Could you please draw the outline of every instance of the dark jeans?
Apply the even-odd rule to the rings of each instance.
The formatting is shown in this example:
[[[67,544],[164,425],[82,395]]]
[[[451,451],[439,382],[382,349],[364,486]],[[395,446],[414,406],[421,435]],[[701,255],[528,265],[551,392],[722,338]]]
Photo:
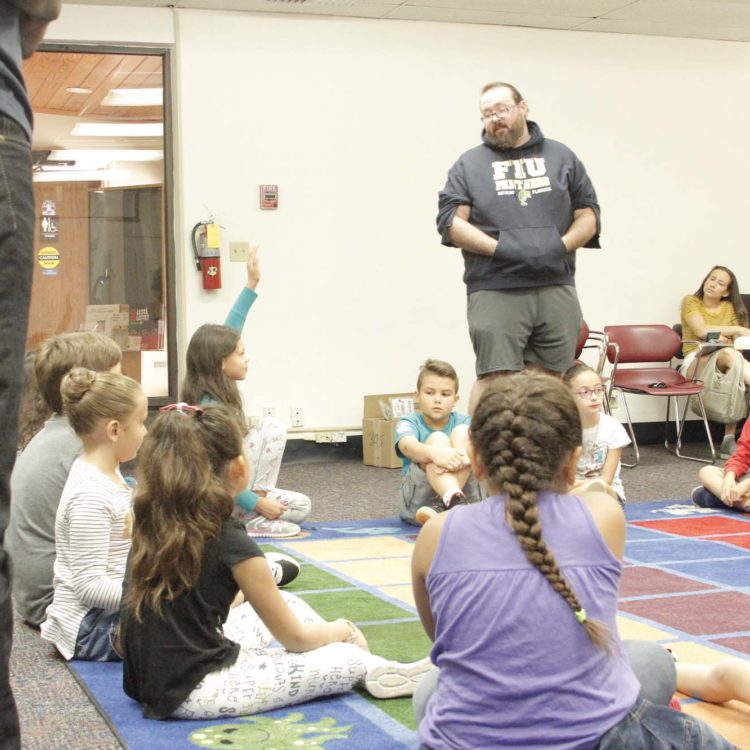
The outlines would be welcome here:
[[[15,121],[0,114],[0,750],[14,750],[20,747],[20,734],[16,709],[9,682],[9,661],[12,639],[11,570],[10,560],[2,545],[10,508],[9,478],[16,458],[18,407],[23,378],[23,367],[33,266],[33,228],[35,212],[31,172],[31,148],[25,133]]]
[[[723,738],[708,725],[696,718],[662,705],[656,705],[640,697],[634,708],[617,724],[606,733],[597,746],[597,750],[670,750],[735,750],[735,746]]]
[[[73,658],[83,660],[104,662],[122,660],[115,647],[118,630],[119,611],[107,612],[100,608],[92,608],[85,616],[80,625]]]

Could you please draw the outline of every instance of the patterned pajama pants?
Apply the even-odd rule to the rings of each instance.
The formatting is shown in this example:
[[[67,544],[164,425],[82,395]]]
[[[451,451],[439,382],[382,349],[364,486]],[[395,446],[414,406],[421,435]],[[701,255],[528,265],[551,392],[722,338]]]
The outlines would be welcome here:
[[[211,673],[202,680],[173,714],[176,719],[207,719],[254,714],[348,691],[363,679],[368,669],[383,663],[383,659],[349,643],[334,643],[303,653],[293,653],[280,648],[269,648],[274,638],[248,603],[231,610],[223,629],[227,637],[240,644],[241,650],[234,665]],[[288,605],[303,623],[322,622],[322,618],[305,602],[292,594],[281,592]]]
[[[246,439],[246,447],[251,470],[251,487],[254,491],[262,490],[287,507],[287,511],[281,516],[282,520],[298,524],[305,520],[310,515],[311,505],[310,498],[301,493],[277,488],[277,482],[287,438],[286,428],[281,421],[275,418],[265,417],[259,425],[251,429]],[[252,513],[241,516],[245,521],[255,518],[259,514]]]

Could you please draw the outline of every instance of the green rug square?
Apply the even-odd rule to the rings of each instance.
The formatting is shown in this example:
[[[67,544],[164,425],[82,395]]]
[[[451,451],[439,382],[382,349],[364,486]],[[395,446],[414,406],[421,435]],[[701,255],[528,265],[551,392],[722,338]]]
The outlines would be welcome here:
[[[345,618],[357,623],[367,621],[394,620],[412,616],[409,612],[397,606],[383,600],[366,591],[360,590],[348,590],[320,593],[304,594],[300,595],[312,608],[326,620]]]

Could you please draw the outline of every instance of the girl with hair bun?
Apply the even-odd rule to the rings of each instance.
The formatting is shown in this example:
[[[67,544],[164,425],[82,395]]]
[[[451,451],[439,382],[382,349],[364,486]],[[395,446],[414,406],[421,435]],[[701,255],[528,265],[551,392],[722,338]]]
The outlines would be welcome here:
[[[119,464],[134,459],[146,433],[147,399],[137,382],[121,374],[75,368],[62,380],[61,389],[64,412],[83,445],[83,452],[73,463],[56,513],[55,530],[54,597],[41,626],[42,636],[53,643],[64,658],[107,661],[119,658],[115,646],[115,639],[125,566],[129,550],[132,524],[131,490],[120,473]]]
[[[134,501],[133,541],[121,617],[124,692],[142,705],[145,718],[205,719],[262,712],[347,691],[359,684],[378,699],[411,695],[418,680],[431,666],[428,659],[405,665],[370,654],[364,635],[348,620],[324,621],[303,599],[278,590],[263,553],[239,519],[232,517],[234,495],[248,482],[248,460],[244,450],[242,430],[235,413],[220,405],[201,407],[178,404],[163,408],[152,426],[139,460],[138,487]]]
[[[578,750],[729,748],[733,747],[699,720],[667,707],[675,688],[675,668],[671,656],[656,643],[637,642],[628,649],[617,635],[616,613],[625,537],[625,517],[617,500],[602,491],[569,495],[581,449],[581,421],[571,393],[562,382],[545,375],[520,374],[497,379],[485,390],[472,417],[469,451],[473,474],[486,487],[488,499],[432,518],[421,530],[413,554],[412,569],[415,603],[428,636],[433,640],[432,661],[438,667],[423,678],[414,699],[422,748],[433,750],[506,747]]]

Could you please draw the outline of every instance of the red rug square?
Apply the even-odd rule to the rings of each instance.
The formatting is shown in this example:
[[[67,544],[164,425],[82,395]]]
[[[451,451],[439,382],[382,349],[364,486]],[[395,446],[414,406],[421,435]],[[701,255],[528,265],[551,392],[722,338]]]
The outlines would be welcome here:
[[[750,533],[750,522],[724,516],[703,516],[688,518],[633,522],[633,525],[688,537],[736,533],[734,534]]]
[[[750,533],[745,534],[729,535],[712,538],[711,541],[719,541],[724,543],[731,544],[746,549],[750,549]]]
[[[712,642],[735,650],[743,653],[750,654],[750,636],[742,636],[738,637],[717,639]]]
[[[626,597],[645,596],[657,594],[686,592],[708,590],[716,588],[710,584],[693,580],[655,568],[634,565],[624,567],[620,583],[620,590],[619,594],[621,598]]]
[[[620,602],[618,609],[693,635],[705,635],[747,631],[750,627],[750,595],[738,592],[710,592],[686,596],[671,596],[632,601]]]

